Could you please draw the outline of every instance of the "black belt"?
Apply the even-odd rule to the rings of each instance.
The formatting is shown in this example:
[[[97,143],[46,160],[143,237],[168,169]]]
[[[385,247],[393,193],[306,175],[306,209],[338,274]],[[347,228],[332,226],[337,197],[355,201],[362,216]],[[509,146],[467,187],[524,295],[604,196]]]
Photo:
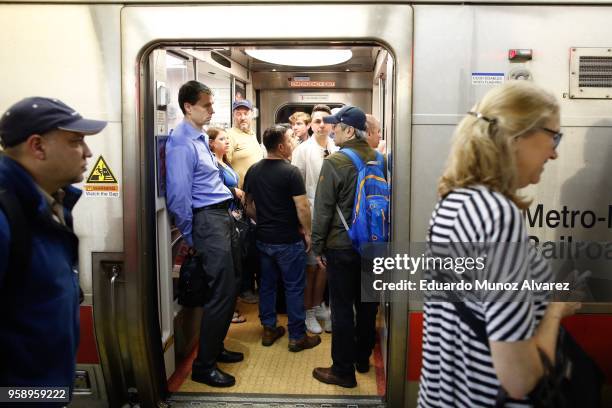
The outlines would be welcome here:
[[[230,205],[232,200],[230,199],[231,200],[226,200],[222,202],[202,207],[196,208],[193,211],[193,213],[197,213],[203,210],[208,209],[228,209]]]

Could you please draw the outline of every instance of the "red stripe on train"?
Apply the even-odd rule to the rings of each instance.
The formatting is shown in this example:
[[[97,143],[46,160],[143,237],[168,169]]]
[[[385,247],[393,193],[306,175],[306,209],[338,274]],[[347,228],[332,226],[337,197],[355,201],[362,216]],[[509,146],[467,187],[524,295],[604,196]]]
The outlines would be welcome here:
[[[409,331],[408,344],[407,373],[407,381],[419,381],[422,358],[422,341],[423,319],[423,312],[413,312],[409,314]]]
[[[93,310],[92,306],[80,306],[80,342],[77,354],[77,363],[86,364],[99,364],[99,357],[96,344],[93,320]]]
[[[612,384],[612,353],[610,353],[610,346],[612,343],[612,316],[601,314],[582,314],[569,317],[563,320],[564,327],[570,332],[573,337],[582,347],[597,363],[604,372],[607,384]]]
[[[612,353],[610,353],[610,344],[612,344],[612,316],[605,314],[581,314],[564,319],[563,324],[566,329],[571,333],[574,338],[593,359],[597,362],[599,366],[604,372],[607,384],[612,384]],[[409,328],[407,374],[407,381],[419,381],[422,357],[422,346],[423,312],[413,312],[409,314]]]

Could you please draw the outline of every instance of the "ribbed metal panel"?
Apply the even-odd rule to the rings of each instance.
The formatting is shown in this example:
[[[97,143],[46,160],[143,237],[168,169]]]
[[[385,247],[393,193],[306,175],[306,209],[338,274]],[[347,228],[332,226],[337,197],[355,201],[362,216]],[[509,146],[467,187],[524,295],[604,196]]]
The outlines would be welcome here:
[[[612,88],[612,57],[598,56],[581,56],[579,59],[579,87],[600,88]]]
[[[573,99],[612,99],[612,47],[572,47],[570,50],[570,58],[569,97]]]

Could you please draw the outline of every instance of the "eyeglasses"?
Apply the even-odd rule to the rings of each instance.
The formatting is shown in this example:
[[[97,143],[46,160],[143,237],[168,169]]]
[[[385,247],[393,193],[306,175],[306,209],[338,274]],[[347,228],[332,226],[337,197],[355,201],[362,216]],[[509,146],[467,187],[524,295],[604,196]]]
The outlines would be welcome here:
[[[544,127],[539,128],[551,134],[552,135],[554,148],[555,149],[557,148],[562,138],[563,134],[562,132],[558,132],[551,129]]]
[[[324,153],[323,157],[325,158],[330,155],[330,153],[328,149],[325,149],[323,153]]]

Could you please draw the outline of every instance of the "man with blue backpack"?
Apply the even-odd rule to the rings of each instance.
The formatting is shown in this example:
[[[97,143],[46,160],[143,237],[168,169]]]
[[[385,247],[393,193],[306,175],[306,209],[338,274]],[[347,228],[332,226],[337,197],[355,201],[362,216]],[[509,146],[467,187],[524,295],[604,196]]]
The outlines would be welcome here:
[[[360,373],[369,372],[369,359],[375,344],[377,303],[361,302],[361,275],[362,251],[372,243],[388,241],[389,229],[389,189],[385,176],[385,164],[383,156],[368,145],[366,131],[366,114],[355,106],[345,106],[335,114],[324,118],[324,122],[333,125],[336,145],[341,147],[340,151],[328,156],[323,163],[316,192],[312,237],[312,250],[317,257],[318,262],[327,267],[330,292],[332,324],[334,328],[332,335],[332,366],[328,368],[314,368],[313,377],[322,382],[351,388],[356,386],[355,368]]]

